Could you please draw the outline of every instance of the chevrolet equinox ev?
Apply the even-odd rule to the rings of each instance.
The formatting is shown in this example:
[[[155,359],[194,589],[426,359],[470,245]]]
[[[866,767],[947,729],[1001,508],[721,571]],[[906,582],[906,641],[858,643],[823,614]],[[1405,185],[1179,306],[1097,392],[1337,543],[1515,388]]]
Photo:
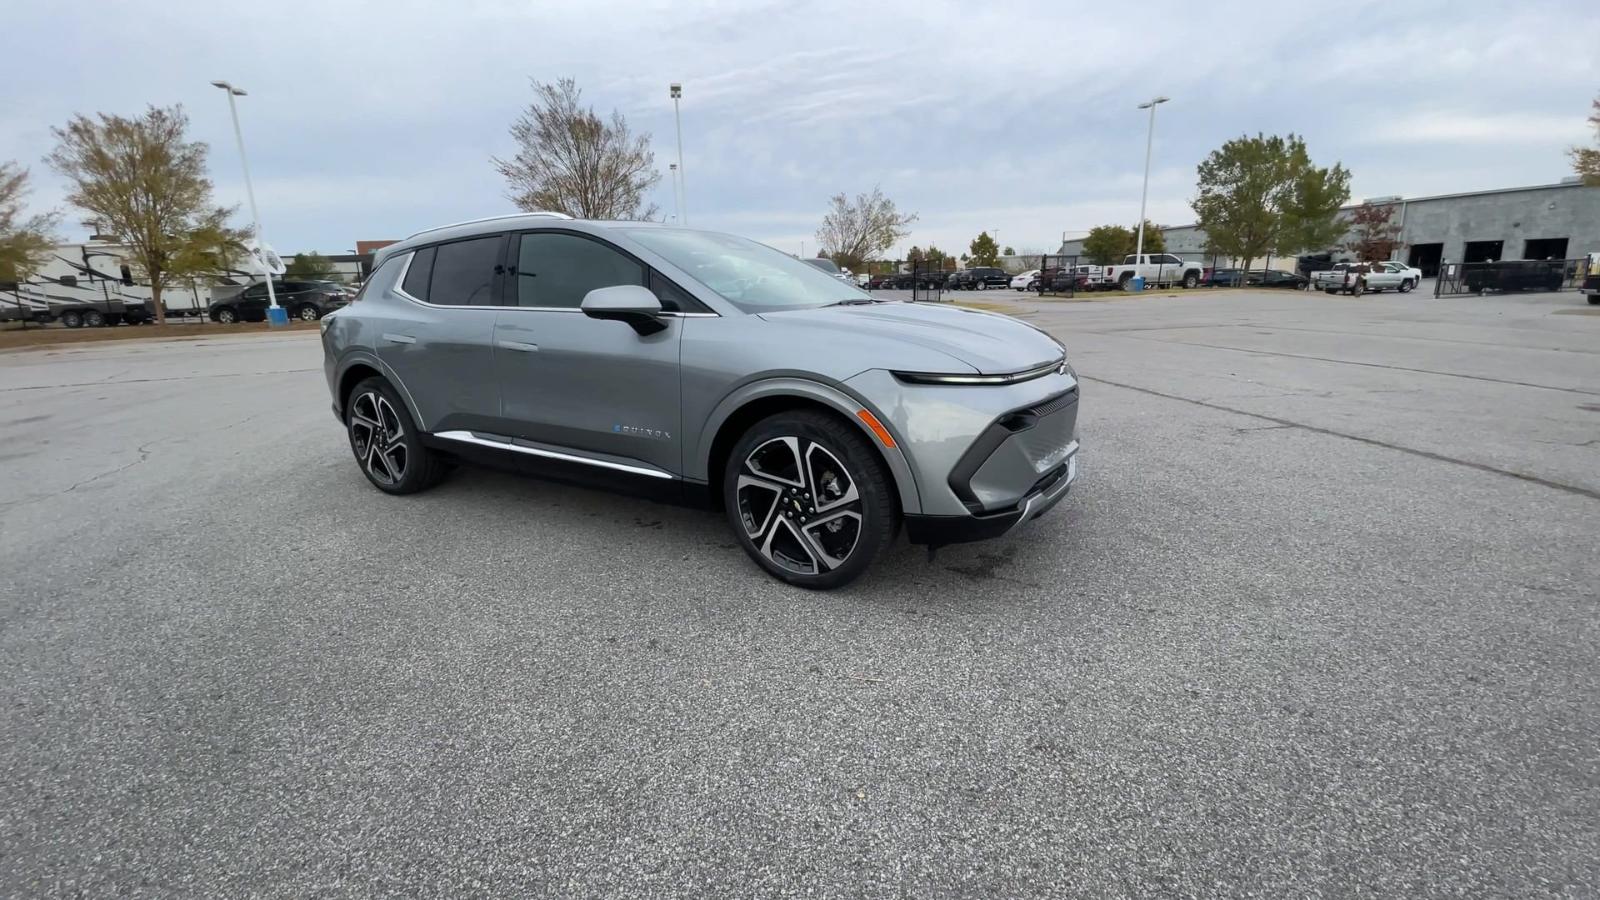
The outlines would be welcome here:
[[[382,492],[408,495],[436,484],[456,459],[510,467],[564,479],[647,490],[722,507],[739,542],[757,564],[778,579],[807,588],[839,587],[858,577],[904,525],[909,541],[932,546],[995,537],[1041,515],[1066,495],[1076,476],[1078,379],[1056,339],[1016,319],[966,308],[878,299],[785,253],[737,236],[650,223],[583,221],[550,212],[471,221],[422,232],[381,250],[355,302],[321,321],[326,373],[335,412],[365,477]]]

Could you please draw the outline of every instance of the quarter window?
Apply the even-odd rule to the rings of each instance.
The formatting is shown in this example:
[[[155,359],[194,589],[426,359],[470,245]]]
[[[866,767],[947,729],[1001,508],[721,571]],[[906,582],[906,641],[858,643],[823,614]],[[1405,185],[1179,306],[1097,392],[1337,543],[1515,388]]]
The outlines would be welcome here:
[[[428,302],[439,305],[482,306],[494,304],[493,286],[503,242],[500,234],[488,237],[460,241],[439,245],[433,263],[427,298]]]
[[[435,248],[428,247],[415,252],[402,285],[404,292],[419,300],[427,301],[429,284],[434,264]]]
[[[516,269],[516,301],[518,306],[579,309],[585,294],[594,289],[623,285],[645,285],[646,272],[642,265],[613,248],[598,241],[570,234],[550,232],[525,234],[521,236]]]

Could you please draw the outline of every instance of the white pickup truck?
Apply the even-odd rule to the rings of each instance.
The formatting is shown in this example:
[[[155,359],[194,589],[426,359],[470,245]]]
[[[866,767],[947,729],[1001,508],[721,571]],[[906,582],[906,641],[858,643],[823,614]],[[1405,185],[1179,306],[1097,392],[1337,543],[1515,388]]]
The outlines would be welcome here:
[[[1422,277],[1421,270],[1397,261],[1378,261],[1365,263],[1339,263],[1329,270],[1311,272],[1311,289],[1319,289],[1333,295],[1342,292],[1357,296],[1369,291],[1378,292],[1392,289],[1404,294],[1418,286]]]
[[[1142,256],[1126,255],[1122,264],[1105,267],[1102,278],[1104,282],[1124,290],[1129,290],[1132,279],[1137,276],[1142,277],[1146,286],[1180,284],[1186,288],[1197,287],[1203,275],[1203,267],[1200,263],[1187,262],[1172,254],[1146,254]]]

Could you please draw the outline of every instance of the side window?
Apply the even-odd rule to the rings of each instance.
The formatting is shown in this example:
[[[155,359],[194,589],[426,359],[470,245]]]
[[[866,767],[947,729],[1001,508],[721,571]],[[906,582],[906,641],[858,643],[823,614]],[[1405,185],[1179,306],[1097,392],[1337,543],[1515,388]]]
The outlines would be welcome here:
[[[1136,263],[1136,257],[1133,255],[1126,255],[1123,261],[1123,265],[1131,265]]]
[[[572,234],[548,232],[521,234],[516,271],[516,301],[518,306],[576,309],[589,291],[599,288],[623,285],[645,285],[645,269],[642,265],[604,243]]]
[[[427,301],[429,283],[432,273],[436,248],[428,247],[415,252],[402,285],[402,291],[418,300]]]
[[[493,290],[503,242],[502,234],[442,244],[437,247],[427,296],[428,302],[438,305],[473,306],[494,305],[496,301]]]

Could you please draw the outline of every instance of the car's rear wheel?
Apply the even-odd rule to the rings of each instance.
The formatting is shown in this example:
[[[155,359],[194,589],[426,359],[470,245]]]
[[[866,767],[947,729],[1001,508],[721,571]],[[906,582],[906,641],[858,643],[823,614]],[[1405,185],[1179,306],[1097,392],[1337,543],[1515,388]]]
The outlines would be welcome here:
[[[87,327],[100,327],[108,325],[106,315],[97,310],[89,310],[84,312],[83,317],[83,324]]]
[[[723,475],[723,495],[729,522],[744,549],[763,569],[781,580],[807,589],[829,589],[848,584],[863,573],[877,554],[892,541],[899,517],[891,477],[865,437],[850,424],[821,412],[797,411],[775,414],[752,427],[734,447]]]
[[[216,319],[219,323],[226,324],[233,324],[238,322],[238,314],[232,307],[223,307],[217,310]]]
[[[61,321],[64,326],[68,328],[77,328],[83,326],[83,319],[81,313],[74,311],[68,311],[61,314]]]
[[[1124,272],[1119,277],[1118,284],[1119,290],[1127,291],[1131,289],[1131,282],[1133,277],[1132,273]]]
[[[987,290],[987,282],[983,280],[979,280],[976,285],[976,290],[983,291]]]
[[[391,494],[408,494],[423,490],[438,483],[447,470],[439,455],[422,444],[419,433],[404,404],[390,385],[381,378],[373,377],[361,381],[350,394],[345,416],[352,451],[368,480],[377,488]]]

